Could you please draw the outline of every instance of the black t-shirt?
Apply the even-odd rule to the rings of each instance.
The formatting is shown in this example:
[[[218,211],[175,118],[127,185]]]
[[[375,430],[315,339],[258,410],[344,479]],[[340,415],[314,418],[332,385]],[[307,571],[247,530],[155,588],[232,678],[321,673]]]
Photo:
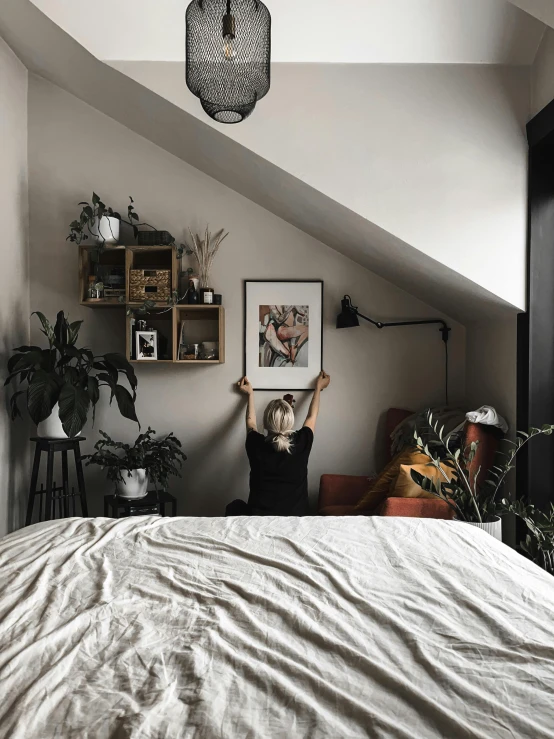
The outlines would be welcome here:
[[[246,441],[246,449],[250,463],[250,494],[248,502],[253,515],[301,516],[309,513],[307,478],[308,474],[308,460],[314,438],[312,430],[304,426],[291,437],[292,444],[291,453],[277,451],[272,443],[263,435],[256,431],[249,431]]]

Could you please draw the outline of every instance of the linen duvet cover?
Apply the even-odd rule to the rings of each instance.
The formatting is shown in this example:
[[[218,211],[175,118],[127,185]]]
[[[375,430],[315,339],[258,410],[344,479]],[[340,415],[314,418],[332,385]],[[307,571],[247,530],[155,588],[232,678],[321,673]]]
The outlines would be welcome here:
[[[0,738],[5,739],[112,739],[250,738],[449,737],[554,738],[554,579],[486,533],[458,522],[402,518],[357,517],[277,518],[173,518],[141,517],[117,520],[76,518],[34,525],[0,540]]]

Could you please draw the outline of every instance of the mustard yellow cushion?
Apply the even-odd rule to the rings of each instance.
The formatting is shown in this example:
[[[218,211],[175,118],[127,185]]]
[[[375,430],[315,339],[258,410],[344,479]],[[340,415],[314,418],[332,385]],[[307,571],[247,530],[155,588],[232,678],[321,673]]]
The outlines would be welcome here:
[[[433,494],[424,490],[414,482],[411,476],[411,470],[415,470],[424,476],[436,482],[445,482],[444,476],[433,466],[425,463],[420,463],[416,464],[401,464],[398,475],[394,483],[391,487],[390,497],[415,498],[436,498]],[[450,481],[454,475],[454,470],[447,465],[440,465]]]
[[[376,508],[382,503],[385,498],[389,497],[398,477],[401,465],[413,465],[424,464],[430,460],[427,456],[414,449],[406,449],[395,456],[387,465],[376,479],[371,482],[367,491],[357,504],[355,509],[357,512],[362,511],[370,511]]]

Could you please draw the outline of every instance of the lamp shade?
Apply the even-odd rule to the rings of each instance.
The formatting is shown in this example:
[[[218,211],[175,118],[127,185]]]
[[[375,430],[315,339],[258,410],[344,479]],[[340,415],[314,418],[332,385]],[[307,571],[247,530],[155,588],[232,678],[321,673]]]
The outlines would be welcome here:
[[[189,90],[200,99],[203,108],[210,117],[221,123],[228,124],[239,123],[251,114],[259,100],[265,96],[270,88],[270,58],[271,16],[265,5],[257,0],[192,0],[187,9],[186,18],[186,79]]]
[[[341,301],[341,312],[337,315],[336,324],[336,329],[345,328],[349,328],[359,326],[359,322],[358,317],[353,306],[352,306],[350,297],[346,295]]]

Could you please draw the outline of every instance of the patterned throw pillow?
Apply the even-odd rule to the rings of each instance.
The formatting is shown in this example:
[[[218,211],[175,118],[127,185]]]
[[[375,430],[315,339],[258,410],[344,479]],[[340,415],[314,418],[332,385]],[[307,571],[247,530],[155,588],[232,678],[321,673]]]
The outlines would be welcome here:
[[[388,497],[411,497],[434,498],[432,494],[424,491],[412,480],[410,472],[413,467],[423,475],[436,480],[443,479],[434,466],[428,466],[429,457],[415,449],[409,448],[399,453],[391,460],[378,477],[371,481],[367,491],[354,508],[358,512],[369,512],[374,510]],[[443,468],[451,480],[453,470],[445,466]]]

